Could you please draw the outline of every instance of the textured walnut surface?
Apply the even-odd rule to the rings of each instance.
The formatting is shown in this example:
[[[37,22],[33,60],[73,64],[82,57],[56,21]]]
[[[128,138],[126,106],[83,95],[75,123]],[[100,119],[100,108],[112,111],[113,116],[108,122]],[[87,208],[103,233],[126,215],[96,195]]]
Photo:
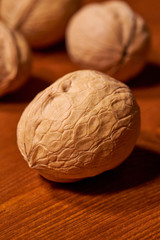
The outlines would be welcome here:
[[[18,127],[18,143],[20,150],[29,166],[51,175],[49,178],[56,180],[61,179],[61,180],[93,176],[111,168],[115,167],[123,161],[129,155],[133,148],[139,132],[139,109],[135,101],[131,92],[127,86],[113,79],[106,75],[94,71],[84,70],[75,72],[68,74],[42,92],[37,95],[35,99],[31,102],[24,112],[20,120]]]
[[[137,74],[143,67],[146,61],[149,43],[149,33],[146,25],[143,19],[137,14],[123,1],[108,1],[106,2],[89,4],[80,9],[71,19],[68,26],[66,34],[66,43],[68,52],[72,60],[80,65],[105,72],[121,80],[125,81]]]

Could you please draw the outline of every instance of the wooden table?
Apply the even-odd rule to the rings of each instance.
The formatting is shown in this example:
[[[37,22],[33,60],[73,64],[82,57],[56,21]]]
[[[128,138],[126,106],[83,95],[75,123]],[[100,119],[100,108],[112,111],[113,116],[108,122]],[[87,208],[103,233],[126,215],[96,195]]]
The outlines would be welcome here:
[[[160,239],[160,122],[160,7],[160,0],[129,0],[130,5],[146,19],[150,28],[152,35],[152,45],[148,65],[140,75],[129,83],[140,106],[142,123],[141,129],[141,133],[136,146],[130,157],[121,165],[117,168],[102,174],[96,177],[72,184],[60,184],[50,182],[44,179],[28,167],[18,150],[16,142],[16,127],[22,112],[26,106],[40,90],[42,90],[59,77],[71,71],[78,69],[78,67],[71,63],[68,58],[63,45],[44,51],[33,53],[33,68],[32,75],[26,85],[17,92],[0,100],[0,240],[23,239],[23,240],[38,239],[71,240],[89,239],[93,240],[116,239],[136,240],[143,239]]]

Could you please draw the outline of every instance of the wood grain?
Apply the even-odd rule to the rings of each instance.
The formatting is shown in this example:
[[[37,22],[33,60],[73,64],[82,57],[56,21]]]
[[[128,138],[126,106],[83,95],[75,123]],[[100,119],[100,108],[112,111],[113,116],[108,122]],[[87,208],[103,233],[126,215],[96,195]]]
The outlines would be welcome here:
[[[125,162],[115,169],[102,174],[96,177],[84,180],[80,182],[69,184],[57,184],[46,180],[39,176],[37,172],[30,170],[20,154],[17,147],[16,140],[16,129],[18,121],[23,110],[38,92],[42,90],[59,77],[71,71],[78,69],[78,67],[71,63],[68,58],[63,43],[58,46],[49,49],[45,51],[33,52],[33,68],[32,75],[26,85],[21,89],[15,93],[0,100],[0,217],[0,240],[21,239],[25,240],[32,239],[56,239],[60,240],[93,239],[97,240],[124,239],[128,240],[147,239],[160,239],[160,122],[160,47],[159,43],[160,39],[160,16],[159,14],[160,4],[159,0],[146,1],[130,0],[131,6],[147,20],[152,34],[152,45],[148,64],[144,70],[139,76],[128,83],[132,89],[141,109],[141,133],[136,146],[132,154]]]

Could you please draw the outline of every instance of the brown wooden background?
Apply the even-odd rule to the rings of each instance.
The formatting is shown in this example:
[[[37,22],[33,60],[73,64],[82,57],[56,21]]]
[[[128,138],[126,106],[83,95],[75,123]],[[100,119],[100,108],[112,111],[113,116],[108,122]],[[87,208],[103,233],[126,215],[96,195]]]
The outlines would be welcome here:
[[[26,106],[39,91],[42,90],[59,77],[71,71],[78,69],[78,67],[71,63],[67,56],[63,43],[45,51],[33,52],[33,68],[32,75],[26,85],[21,89],[15,93],[0,100],[0,240],[21,239],[25,240],[32,239],[46,239],[63,240],[70,239],[74,240],[87,239],[95,240],[112,239],[124,239],[128,240],[151,239],[160,239],[160,0],[128,0],[133,9],[140,13],[148,23],[152,36],[152,44],[148,64],[142,73],[136,78],[127,83],[132,89],[141,109],[141,116],[142,120],[141,133],[136,146],[130,157],[121,165],[117,168],[93,178],[71,184],[59,184],[50,182],[44,179],[32,170],[30,170],[17,149],[16,140],[16,126],[22,112]]]

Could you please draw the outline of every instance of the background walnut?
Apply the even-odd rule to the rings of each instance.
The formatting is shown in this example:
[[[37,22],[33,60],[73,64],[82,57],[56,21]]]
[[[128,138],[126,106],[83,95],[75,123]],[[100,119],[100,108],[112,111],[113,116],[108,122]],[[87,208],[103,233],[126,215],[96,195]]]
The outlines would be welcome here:
[[[48,0],[22,0],[24,1],[18,0],[2,0],[0,10],[2,23],[1,21],[0,25],[0,68],[1,72],[0,81],[0,97],[6,94],[18,89],[26,80],[30,73],[30,68],[31,64],[30,60],[29,47],[26,42],[24,38],[27,40],[32,47],[44,47],[56,43],[62,39],[64,35],[65,29],[67,22],[71,16],[80,6],[81,0],[60,0],[56,1]]]
[[[21,34],[15,31],[10,30],[6,25],[1,22],[0,23],[0,97],[17,89],[26,81],[28,76],[30,73],[30,53],[28,45],[25,40]]]
[[[1,0],[1,17],[7,24],[11,28],[20,30],[28,40],[31,46],[36,47],[44,47],[56,43],[61,40],[64,36],[66,26],[68,21],[71,16],[80,6],[81,0],[38,0]]]
[[[106,75],[99,72],[88,70],[81,70],[66,75],[37,95],[33,101],[29,104],[23,113],[18,124],[17,132],[18,146],[25,160],[28,162],[29,166],[39,171],[40,174],[50,180],[61,182],[69,182],[76,181],[83,178],[94,176],[115,167],[125,160],[131,152],[134,146],[140,130],[140,115],[139,108],[129,88],[124,84]]]
[[[68,52],[72,60],[84,67],[90,68],[106,72],[110,75],[115,77],[120,80],[125,81],[139,73],[145,65],[149,46],[149,33],[146,25],[143,19],[130,8],[125,2],[119,1],[108,1],[106,2],[89,4],[80,9],[71,19],[68,26],[66,34],[66,44]]]

